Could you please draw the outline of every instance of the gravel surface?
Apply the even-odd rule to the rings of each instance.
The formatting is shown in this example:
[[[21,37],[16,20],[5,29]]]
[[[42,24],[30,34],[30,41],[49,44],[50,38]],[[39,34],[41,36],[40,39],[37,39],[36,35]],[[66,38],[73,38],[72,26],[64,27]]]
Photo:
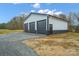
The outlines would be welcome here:
[[[37,54],[30,48],[22,43],[21,44],[21,40],[25,40],[26,39],[40,37],[41,35],[41,37],[46,35],[37,34],[39,35],[35,34],[29,33],[20,32],[20,33],[15,32],[17,33],[4,34],[0,35],[0,56],[36,56]]]
[[[36,56],[37,54],[30,48],[19,42],[6,42],[2,41],[4,42],[0,42],[0,56]]]
[[[16,33],[4,34],[0,35],[0,41],[15,41],[28,39],[33,38],[45,36],[46,35],[39,34],[27,33],[23,32],[17,33],[19,32],[14,32]]]

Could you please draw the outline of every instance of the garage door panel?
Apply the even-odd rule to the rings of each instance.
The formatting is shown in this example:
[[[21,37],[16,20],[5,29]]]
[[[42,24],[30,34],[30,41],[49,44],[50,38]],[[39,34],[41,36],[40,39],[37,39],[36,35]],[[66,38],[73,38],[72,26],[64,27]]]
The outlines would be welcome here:
[[[46,20],[40,20],[42,21],[37,21],[37,32],[43,34],[47,33],[46,32]]]
[[[24,30],[27,31],[28,31],[28,23],[24,24]]]
[[[29,29],[31,33],[35,33],[35,22],[31,22],[30,24],[29,22]]]

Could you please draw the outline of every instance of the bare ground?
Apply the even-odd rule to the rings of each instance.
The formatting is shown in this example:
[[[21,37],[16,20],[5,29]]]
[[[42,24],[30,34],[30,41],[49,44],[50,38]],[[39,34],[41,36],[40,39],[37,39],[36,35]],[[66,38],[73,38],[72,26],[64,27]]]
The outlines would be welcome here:
[[[37,54],[43,56],[79,56],[79,33],[75,33],[67,32],[69,33],[58,34],[50,35],[42,38],[38,38],[27,40],[25,40],[22,42],[31,48],[35,51],[36,51]]]

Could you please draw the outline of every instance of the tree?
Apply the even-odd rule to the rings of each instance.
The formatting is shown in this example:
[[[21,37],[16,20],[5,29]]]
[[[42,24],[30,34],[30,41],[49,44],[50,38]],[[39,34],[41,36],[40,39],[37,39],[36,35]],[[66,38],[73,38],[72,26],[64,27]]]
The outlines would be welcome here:
[[[79,26],[78,15],[75,13],[70,12],[67,18],[69,22],[68,24],[69,30],[69,31],[76,32],[77,31]]]
[[[6,28],[6,23],[0,23],[0,29],[6,29],[7,27]]]
[[[75,14],[75,16],[77,19],[77,23],[78,23],[76,27],[76,32],[79,32],[79,14]]]
[[[26,18],[28,14],[21,14],[21,15],[13,17],[11,20],[11,21],[8,22],[8,29],[23,29],[23,24],[26,19]]]

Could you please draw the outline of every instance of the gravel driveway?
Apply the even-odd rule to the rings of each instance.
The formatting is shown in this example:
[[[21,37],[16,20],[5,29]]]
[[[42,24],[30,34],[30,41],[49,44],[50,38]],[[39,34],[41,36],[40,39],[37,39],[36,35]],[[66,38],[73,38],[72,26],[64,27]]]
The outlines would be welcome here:
[[[21,32],[16,32],[14,33],[6,34],[0,35],[0,41],[12,41],[25,40],[26,39],[39,37],[45,36],[46,35],[38,34],[29,33]]]
[[[13,33],[0,35],[0,56],[36,56],[37,54],[30,48],[22,43],[21,44],[21,40],[23,40],[31,38],[35,38],[44,36],[46,35],[39,34],[35,34],[22,32],[19,33],[17,32]]]

